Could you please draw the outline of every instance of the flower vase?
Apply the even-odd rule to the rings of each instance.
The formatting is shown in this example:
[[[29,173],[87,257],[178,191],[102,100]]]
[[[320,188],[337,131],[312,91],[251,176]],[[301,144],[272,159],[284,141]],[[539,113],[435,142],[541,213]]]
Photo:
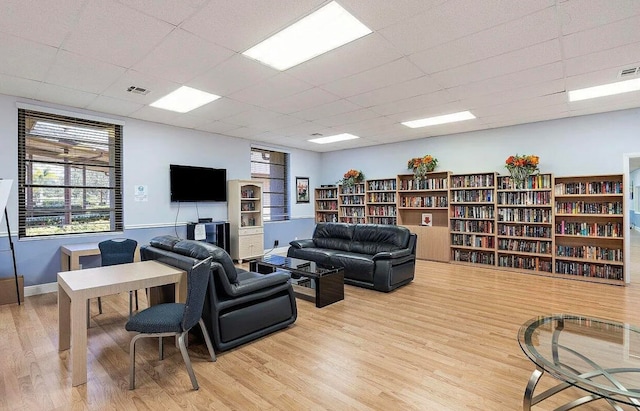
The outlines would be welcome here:
[[[520,190],[525,188],[525,184],[527,179],[530,174],[529,170],[523,167],[515,167],[510,170],[511,177],[513,181],[513,188],[516,189],[520,189]]]
[[[427,173],[432,172],[435,168],[435,166],[430,164],[429,165],[425,164],[420,164],[420,165],[414,168],[414,175],[417,180],[420,180],[426,177]]]

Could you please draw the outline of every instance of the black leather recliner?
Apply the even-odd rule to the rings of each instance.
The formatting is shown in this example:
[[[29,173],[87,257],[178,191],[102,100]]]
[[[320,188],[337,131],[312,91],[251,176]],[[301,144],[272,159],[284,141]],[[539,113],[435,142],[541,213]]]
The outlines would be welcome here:
[[[312,261],[321,264],[344,267],[344,283],[348,284],[388,292],[411,282],[414,278],[416,254],[416,235],[411,233],[406,227],[389,225],[333,223],[318,223],[311,239],[291,241],[287,256]]]
[[[212,244],[193,240],[184,240],[171,236],[162,236],[151,239],[150,244],[141,247],[141,260],[156,260],[186,270],[193,266],[194,261],[212,257],[210,278],[202,315],[204,321],[216,349],[220,351],[224,351],[284,328],[295,322],[297,315],[297,307],[288,272],[282,271],[266,274],[261,274],[236,268],[226,251]]]

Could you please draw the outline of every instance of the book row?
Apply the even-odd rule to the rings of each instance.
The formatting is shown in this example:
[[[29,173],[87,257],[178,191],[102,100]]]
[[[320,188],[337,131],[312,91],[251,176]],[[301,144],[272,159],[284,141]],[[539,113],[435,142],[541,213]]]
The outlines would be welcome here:
[[[536,175],[531,175],[526,178],[524,182],[524,189],[550,189],[552,186],[552,179],[550,174],[538,174]],[[515,185],[513,179],[509,176],[499,177],[498,187],[496,188],[507,190],[515,189]]]
[[[531,270],[550,273],[552,272],[552,261],[547,259],[536,257],[526,257],[511,255],[498,255],[498,266],[501,267],[513,268]]]
[[[478,264],[495,265],[495,254],[491,252],[473,251],[456,249],[452,249],[451,254],[451,260],[461,262],[475,263]]]
[[[400,206],[403,207],[440,207],[445,208],[448,204],[447,196],[405,196],[401,196]]]
[[[483,233],[492,234],[494,231],[494,225],[492,221],[473,221],[455,220],[451,220],[451,231],[460,232],[479,233]]]
[[[482,248],[494,248],[495,238],[491,236],[474,235],[474,234],[469,235],[467,234],[451,234],[451,245],[454,246],[477,247]]]
[[[581,258],[597,260],[601,260],[621,262],[623,261],[623,250],[619,249],[594,246],[568,246],[558,245],[556,248],[556,256],[561,257],[566,257]]]
[[[623,237],[623,232],[622,223],[614,223],[610,222],[606,223],[568,222],[562,219],[560,222],[556,222],[556,229],[555,233],[558,234],[583,236],[614,237]]]
[[[395,203],[396,201],[396,197],[395,192],[385,193],[387,192],[372,192],[374,193],[369,193],[368,200],[369,202],[376,203]]]
[[[525,237],[548,238],[550,239],[552,236],[552,228],[548,227],[535,225],[536,226],[526,225],[518,225],[498,224],[498,235],[507,236]]]
[[[367,182],[367,186],[368,190],[373,191],[396,191],[396,179],[387,179],[385,180],[372,180]]]
[[[623,205],[621,201],[613,202],[597,202],[595,203],[579,201],[573,202],[556,202],[555,207],[557,213],[570,214],[606,214],[623,215]]]
[[[341,213],[343,216],[352,217],[364,217],[364,209],[359,207],[341,207],[340,209]]]
[[[369,219],[369,223],[374,224],[396,225],[396,218],[394,217],[381,217],[371,216],[367,219]]]
[[[495,210],[493,206],[451,206],[450,216],[453,218],[470,218],[491,219],[495,219]]]
[[[347,185],[340,185],[341,189],[340,194],[364,194],[365,192],[365,188],[364,184],[356,184],[351,186]]]
[[[481,174],[453,176],[450,177],[451,181],[451,188],[472,188],[495,187],[495,174],[491,173],[492,174]]]
[[[492,202],[494,197],[494,190],[452,190],[451,193],[451,202]]]
[[[622,266],[613,266],[604,264],[581,263],[556,260],[555,265],[555,269],[556,273],[588,277],[608,279],[619,280],[623,280],[623,270]]]
[[[333,201],[316,201],[316,209],[321,211],[336,210],[337,210],[337,202]]]
[[[395,217],[396,215],[396,207],[394,206],[370,206],[367,208],[367,212],[369,216],[382,216]]]
[[[512,239],[498,239],[498,249],[504,251],[526,252],[530,253],[547,254],[551,255],[552,251],[552,245],[551,241],[520,240]]]
[[[363,196],[359,196],[345,195],[347,196],[342,196],[340,200],[341,201],[341,205],[363,205],[365,204],[365,200]]]
[[[498,221],[515,222],[526,222],[549,223],[552,221],[552,213],[550,209],[542,209],[538,208],[534,209],[522,208],[518,208],[514,209],[510,208],[498,208]]]
[[[401,180],[399,184],[399,190],[448,190],[449,186],[447,178],[428,178],[422,179]]]
[[[503,205],[551,205],[551,193],[548,191],[528,191],[526,192],[499,192],[497,196],[498,204]]]
[[[623,185],[621,181],[602,181],[600,182],[575,182],[559,183],[555,185],[554,190],[556,195],[577,195],[582,194],[586,195],[603,194],[623,194]]]

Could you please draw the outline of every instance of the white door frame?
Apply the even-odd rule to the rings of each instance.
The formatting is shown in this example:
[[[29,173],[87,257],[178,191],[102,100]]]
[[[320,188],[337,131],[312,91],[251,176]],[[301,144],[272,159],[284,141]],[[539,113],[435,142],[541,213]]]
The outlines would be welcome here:
[[[630,238],[631,234],[630,221],[631,216],[629,211],[631,207],[627,202],[630,194],[626,192],[623,202],[624,208],[623,215],[624,248],[623,253],[624,257],[624,280],[626,284],[630,283],[630,275],[629,271],[631,247],[630,246]],[[623,185],[624,183],[623,191],[627,192],[628,185],[630,182],[630,174],[629,163],[631,158],[636,158],[640,157],[640,152],[634,153],[623,153]]]

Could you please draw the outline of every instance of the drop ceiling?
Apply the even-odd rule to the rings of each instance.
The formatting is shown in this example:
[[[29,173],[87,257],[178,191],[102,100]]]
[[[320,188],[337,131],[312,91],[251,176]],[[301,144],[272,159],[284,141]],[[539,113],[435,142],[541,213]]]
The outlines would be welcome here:
[[[640,92],[570,103],[565,91],[618,81],[621,70],[640,66],[640,0],[337,0],[346,9],[374,32],[326,54],[281,72],[243,56],[242,52],[328,2],[311,0],[250,1],[246,0],[59,0],[55,2],[4,0],[0,17],[0,93],[111,114],[248,139],[255,142],[325,152],[602,112],[640,107]],[[184,85],[223,97],[184,115],[148,106],[151,102]],[[469,110],[478,118],[459,123],[409,130],[399,122]],[[324,146],[311,143],[307,139],[342,133],[356,134],[362,138]],[[126,91],[132,86],[148,90],[146,94]]]

